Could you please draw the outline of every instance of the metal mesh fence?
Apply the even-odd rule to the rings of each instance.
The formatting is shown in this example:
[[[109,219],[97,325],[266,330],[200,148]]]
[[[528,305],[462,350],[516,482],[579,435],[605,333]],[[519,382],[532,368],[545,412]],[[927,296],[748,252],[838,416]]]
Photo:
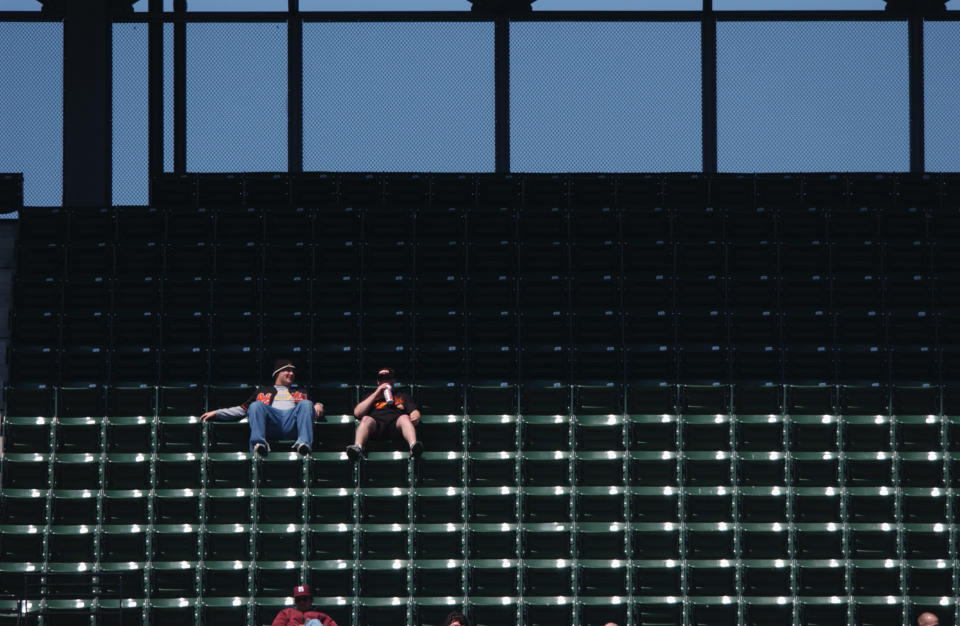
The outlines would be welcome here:
[[[687,10],[700,10],[703,6],[702,0],[537,0],[533,6],[533,10],[548,10],[552,11],[567,10],[589,10],[593,11],[614,10],[668,10],[672,11]]]
[[[511,27],[511,169],[524,172],[581,172],[686,171],[701,169],[701,122],[700,29],[697,23],[607,23],[514,23]]]
[[[192,23],[187,25],[186,118],[187,170],[209,172],[248,171],[286,171],[287,164],[287,28],[285,23]]]
[[[0,146],[0,171],[24,173],[24,205],[58,205],[62,204],[63,70],[63,26],[59,23],[38,23],[4,22],[0,24]]]
[[[222,0],[189,0],[187,7],[188,11],[217,11],[221,12],[236,11],[287,11],[289,5],[288,0],[231,0],[227,3]]]
[[[884,10],[886,5],[885,0],[832,0],[828,3],[816,0],[713,0],[713,9],[718,10],[802,10],[821,11],[825,9],[834,10]]]
[[[960,156],[956,148],[960,143],[960,126],[956,123],[960,109],[960,62],[956,55],[957,46],[960,41],[960,22],[926,22],[924,40],[925,48],[924,54],[925,64],[924,74],[925,88],[925,166],[928,171],[960,171]]]
[[[164,151],[164,172],[174,172],[174,44],[174,28],[173,24],[164,24],[163,37],[163,73],[164,117],[163,127],[164,131],[163,139]]]
[[[300,11],[386,11],[409,10],[424,11],[428,10],[445,11],[471,10],[471,3],[467,0],[418,0],[410,2],[399,2],[395,0],[300,0]]]
[[[906,22],[816,22],[719,23],[717,37],[718,167],[720,171],[793,172],[828,171],[902,171],[909,168],[909,108],[907,30]]]
[[[494,164],[494,40],[492,23],[321,23],[304,25],[303,145],[305,171],[492,171]]]
[[[119,23],[113,25],[113,80],[112,153],[113,167],[112,180],[114,204],[135,205],[146,205],[149,200],[149,107],[145,104],[149,101],[148,42],[148,28],[146,24]]]

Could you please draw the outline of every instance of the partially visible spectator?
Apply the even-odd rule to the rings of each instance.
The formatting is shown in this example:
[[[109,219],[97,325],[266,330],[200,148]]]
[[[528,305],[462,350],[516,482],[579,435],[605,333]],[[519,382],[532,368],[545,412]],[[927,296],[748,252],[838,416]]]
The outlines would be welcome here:
[[[460,611],[454,611],[446,616],[441,626],[471,626],[469,621]]]
[[[924,612],[918,616],[917,621],[918,626],[939,626],[939,622],[938,618],[934,613],[930,612]]]
[[[336,622],[329,616],[312,605],[312,595],[309,585],[299,585],[293,588],[294,606],[285,608],[280,611],[272,622],[271,626],[337,626]]]

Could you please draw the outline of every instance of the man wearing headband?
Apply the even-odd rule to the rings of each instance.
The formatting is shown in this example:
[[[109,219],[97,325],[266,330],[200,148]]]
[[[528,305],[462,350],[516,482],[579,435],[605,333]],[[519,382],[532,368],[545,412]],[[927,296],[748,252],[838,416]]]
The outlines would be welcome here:
[[[280,439],[296,437],[293,449],[305,456],[311,454],[313,439],[313,419],[323,415],[323,403],[310,403],[306,393],[291,389],[295,376],[295,366],[290,359],[279,359],[275,362],[273,372],[274,384],[270,386],[261,386],[242,405],[205,412],[201,415],[202,420],[236,422],[247,416],[250,427],[250,450],[260,456],[266,456],[270,449],[266,438]]]
[[[355,443],[346,447],[349,460],[356,461],[364,456],[364,446],[368,439],[401,441],[405,440],[409,447],[411,457],[418,457],[423,449],[423,445],[417,438],[415,425],[419,422],[421,415],[416,404],[407,392],[393,390],[396,378],[393,368],[381,368],[377,375],[378,387],[355,407],[354,414],[359,423],[355,432]]]

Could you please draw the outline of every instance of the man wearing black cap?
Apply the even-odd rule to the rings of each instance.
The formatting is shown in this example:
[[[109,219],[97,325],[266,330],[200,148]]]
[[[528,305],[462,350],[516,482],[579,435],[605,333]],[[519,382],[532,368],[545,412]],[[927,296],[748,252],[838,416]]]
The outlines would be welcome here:
[[[204,421],[238,421],[246,415],[250,426],[250,450],[263,457],[270,451],[266,436],[276,439],[296,437],[293,449],[305,456],[311,454],[313,439],[313,419],[323,415],[323,403],[311,404],[306,393],[291,389],[295,376],[295,366],[290,359],[279,359],[275,362],[273,371],[274,385],[260,387],[242,405],[205,412],[200,418]]]
[[[271,626],[337,626],[336,622],[328,615],[322,612],[316,607],[312,606],[312,597],[310,587],[306,585],[296,585],[294,589],[294,606],[285,608],[280,611],[272,622]]]
[[[355,443],[346,447],[347,457],[354,462],[364,457],[364,446],[369,439],[380,440],[385,439],[397,441],[405,440],[409,447],[411,457],[417,457],[423,452],[423,444],[417,440],[416,425],[422,417],[414,400],[405,392],[392,390],[397,380],[393,368],[386,367],[379,370],[377,376],[378,387],[355,407],[354,416],[359,421],[355,433]]]

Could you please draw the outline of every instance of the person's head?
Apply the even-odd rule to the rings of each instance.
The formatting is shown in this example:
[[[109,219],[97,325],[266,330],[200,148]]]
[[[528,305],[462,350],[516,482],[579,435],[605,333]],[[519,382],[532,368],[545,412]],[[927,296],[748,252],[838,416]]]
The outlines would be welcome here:
[[[442,623],[442,626],[470,626],[468,619],[460,611],[454,611],[448,614]]]
[[[396,382],[396,377],[395,370],[390,367],[383,367],[378,370],[377,375],[377,384],[389,383],[392,384]]]
[[[294,587],[293,595],[294,599],[294,603],[297,609],[302,612],[309,608],[312,603],[312,596],[310,588],[308,585],[299,585]]]
[[[918,616],[917,621],[918,626],[938,626],[939,624],[938,617],[934,613],[930,612],[924,612]]]
[[[295,376],[295,366],[290,359],[282,358],[275,361],[272,375],[274,380],[274,385],[284,386],[288,386],[293,383]]]

